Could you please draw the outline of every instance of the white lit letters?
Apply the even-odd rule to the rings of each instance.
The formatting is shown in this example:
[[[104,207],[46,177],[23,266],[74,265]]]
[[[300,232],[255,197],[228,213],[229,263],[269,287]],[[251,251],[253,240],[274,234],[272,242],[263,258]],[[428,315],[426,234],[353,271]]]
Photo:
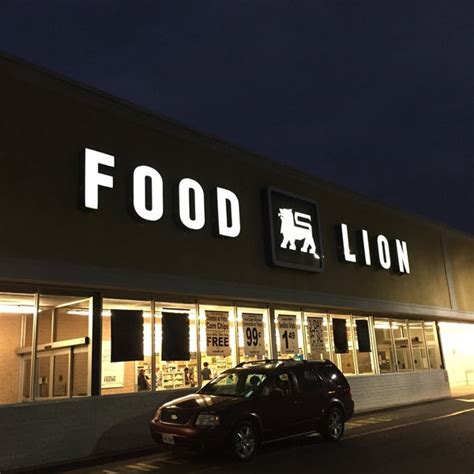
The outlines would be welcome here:
[[[356,256],[355,254],[351,252],[348,233],[348,228],[346,224],[342,223],[341,223],[340,227],[341,227],[342,242],[343,246],[344,259],[345,261],[355,263],[356,261]]]
[[[133,172],[133,187],[132,191],[133,209],[138,216],[146,221],[155,222],[161,219],[164,213],[164,187],[162,175],[155,169],[149,166],[141,165],[135,168]],[[99,187],[114,189],[114,177],[103,170],[99,170],[99,166],[115,168],[115,157],[101,152],[86,148],[84,156],[84,206],[89,209],[99,210]],[[202,230],[206,223],[206,197],[203,189],[199,182],[190,178],[183,178],[178,184],[178,209],[180,222],[187,228],[193,230]],[[216,193],[217,225],[217,233],[221,236],[233,238],[240,234],[241,227],[239,199],[234,192],[217,186]]]
[[[200,184],[196,181],[189,178],[183,178],[179,184],[179,216],[183,225],[188,228],[194,230],[199,230],[203,228],[205,224],[205,207],[204,192]],[[190,199],[193,194],[194,200]]]
[[[277,243],[277,250],[292,255],[288,250],[293,250],[299,259],[296,263],[279,258],[278,264],[284,266],[313,271],[322,271],[322,264],[315,270],[313,262],[299,261],[308,254],[321,262],[321,242],[319,238],[319,212],[316,203],[272,188],[272,197],[280,199],[274,215],[276,222],[270,221],[276,233],[280,219],[280,233],[283,237]],[[374,261],[380,268],[387,270],[395,270],[401,273],[410,274],[410,265],[407,245],[405,241],[397,239],[389,241],[385,235],[379,234],[371,238],[367,230],[363,229],[358,232],[358,240],[353,237],[346,223],[340,223],[338,227],[340,254],[343,261],[354,264],[359,262],[366,266],[372,266]],[[133,170],[133,185],[131,197],[135,214],[145,221],[156,222],[160,220],[166,211],[164,207],[164,182],[160,172],[150,166],[140,165]],[[83,204],[86,209],[99,210],[99,188],[114,189],[114,177],[112,173],[115,167],[115,156],[86,148],[84,154]],[[189,230],[198,231],[206,226],[206,202],[209,196],[198,181],[187,177],[179,181],[176,206],[180,223]],[[229,189],[216,186],[212,206],[207,206],[215,215],[207,219],[215,225],[215,230],[219,236],[234,238],[240,235],[241,229],[240,203],[237,195]],[[293,210],[294,204],[299,205],[298,212]],[[298,248],[294,241],[303,241]],[[313,231],[313,224],[318,231]]]
[[[161,175],[153,168],[146,166],[138,166],[133,173],[133,203],[135,211],[141,218],[150,221],[157,221],[163,216],[163,181]],[[151,192],[151,204],[149,210],[146,206],[146,181],[147,177],[150,181],[151,185],[150,194]]]
[[[405,241],[397,239],[390,243],[386,236],[380,234],[376,236],[373,247],[373,251],[376,255],[377,262],[382,269],[389,270],[393,268],[395,256],[398,261],[396,270],[401,273],[410,274],[410,268],[407,245]],[[345,262],[354,263],[360,261],[364,266],[372,266],[371,247],[368,231],[363,228],[360,232],[360,239],[358,252],[356,254],[351,248],[349,230],[346,224],[342,223],[339,225],[341,252],[341,257]]]
[[[115,164],[114,156],[110,155],[86,148],[84,156],[84,176],[85,180],[84,187],[84,207],[91,209],[98,209],[98,194],[99,186],[113,189],[113,176],[101,173],[99,170],[99,165],[101,165],[113,168]]]
[[[216,190],[217,207],[218,217],[218,233],[223,236],[230,237],[237,237],[240,233],[241,226],[240,225],[240,209],[238,197],[231,191],[223,188],[218,187]],[[230,215],[228,213],[228,203],[229,205]],[[229,216],[231,221],[229,223]]]
[[[401,241],[396,238],[395,244],[396,242],[396,251],[398,259],[399,272],[410,274],[410,268],[408,254],[407,245],[405,241]]]
[[[389,245],[388,241],[386,237],[382,235],[378,235],[377,240],[377,245],[379,261],[381,267],[388,270],[391,266],[391,261]]]

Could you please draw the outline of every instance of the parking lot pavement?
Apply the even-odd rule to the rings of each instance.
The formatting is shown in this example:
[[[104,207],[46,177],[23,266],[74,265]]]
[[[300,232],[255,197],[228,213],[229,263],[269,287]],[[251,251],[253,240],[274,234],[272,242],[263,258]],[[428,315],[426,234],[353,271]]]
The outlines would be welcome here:
[[[333,472],[356,473],[413,473],[428,472],[433,473],[474,474],[474,394],[461,397],[355,416],[347,423],[345,437],[342,442],[333,444],[324,442],[317,434],[301,438],[282,441],[264,446],[250,463],[233,463],[221,453],[210,452],[200,455],[158,450],[156,454],[71,469],[60,469],[56,472],[67,472],[71,474],[106,474],[158,472],[165,474],[204,474],[210,471],[214,473],[260,473],[265,472],[286,473],[297,470],[301,473],[313,473],[316,468]]]

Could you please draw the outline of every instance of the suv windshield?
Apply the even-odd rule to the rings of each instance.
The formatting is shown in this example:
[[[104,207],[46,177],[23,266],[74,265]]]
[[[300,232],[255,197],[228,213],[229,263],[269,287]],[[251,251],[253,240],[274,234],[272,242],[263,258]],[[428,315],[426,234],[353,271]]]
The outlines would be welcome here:
[[[266,375],[262,373],[250,372],[226,372],[217,377],[202,388],[199,393],[203,394],[227,396],[242,397],[249,397],[260,389],[262,384],[266,378]]]

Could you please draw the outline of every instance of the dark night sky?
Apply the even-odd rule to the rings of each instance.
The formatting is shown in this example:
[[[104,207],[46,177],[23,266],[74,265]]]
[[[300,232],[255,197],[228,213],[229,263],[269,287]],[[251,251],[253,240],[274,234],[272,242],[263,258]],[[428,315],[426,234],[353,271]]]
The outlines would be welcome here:
[[[385,202],[474,234],[474,1],[331,0],[323,1],[238,0],[150,1],[88,0],[0,1],[0,50],[4,51],[146,107],[195,128],[296,167]]]

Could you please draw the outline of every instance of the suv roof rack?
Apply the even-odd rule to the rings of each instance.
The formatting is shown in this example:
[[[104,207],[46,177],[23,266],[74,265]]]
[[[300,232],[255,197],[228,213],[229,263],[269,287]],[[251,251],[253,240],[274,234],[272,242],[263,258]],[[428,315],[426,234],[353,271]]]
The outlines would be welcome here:
[[[289,358],[290,359],[269,359],[250,361],[238,363],[236,367],[242,368],[246,365],[273,364],[281,365],[286,364],[293,364],[306,363],[306,360],[297,360]]]

